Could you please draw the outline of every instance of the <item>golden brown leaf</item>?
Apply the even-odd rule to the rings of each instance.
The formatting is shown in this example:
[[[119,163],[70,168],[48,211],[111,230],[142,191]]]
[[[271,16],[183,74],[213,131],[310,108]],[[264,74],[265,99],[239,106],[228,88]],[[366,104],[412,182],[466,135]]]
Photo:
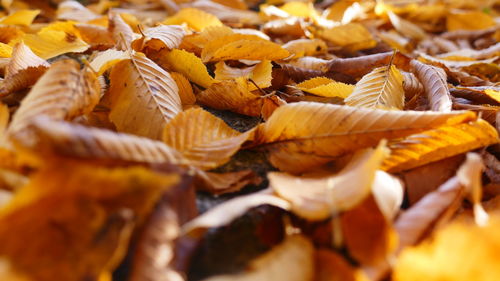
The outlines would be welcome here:
[[[302,82],[296,85],[295,87],[301,90],[318,96],[327,97],[336,97],[345,98],[352,94],[355,87],[351,85],[340,82],[335,81],[325,77],[317,77]]]
[[[209,74],[206,68],[201,59],[192,53],[184,50],[178,49],[174,49],[163,56],[163,61],[167,64],[169,68],[184,75],[189,80],[205,88],[209,88],[215,81]]]
[[[221,26],[222,24],[218,18],[211,14],[205,12],[198,9],[192,8],[183,8],[173,16],[166,19],[162,24],[171,25],[176,25],[180,24],[185,23],[190,27],[198,31],[202,31],[206,28],[212,26]]]
[[[119,131],[130,133],[159,140],[162,135],[163,127],[182,110],[182,108],[177,85],[168,72],[164,70],[142,54],[140,53],[131,54],[131,59],[120,62],[113,67],[110,75],[111,85],[109,93],[111,101],[111,106],[110,119],[116,126]]]
[[[191,165],[206,170],[215,168],[227,162],[233,154],[237,152],[244,141],[246,141],[251,131],[245,133],[241,133],[231,128],[222,120],[214,116],[208,112],[200,108],[190,109],[180,113],[166,125],[163,134],[163,140],[166,144],[180,152],[189,163]]]
[[[277,60],[287,58],[290,54],[288,51],[277,44],[254,35],[235,34],[233,35],[225,36],[209,42],[202,50],[201,57],[204,62],[214,61],[233,60],[245,59],[248,60]]]
[[[244,78],[240,78],[235,80],[227,80],[213,83],[209,88],[201,92],[197,95],[197,99],[201,104],[206,105],[219,110],[229,110],[238,113],[251,116],[258,116],[261,114],[261,110],[263,103],[262,97],[249,91],[250,86],[248,81]]]
[[[260,125],[256,131],[255,144],[264,144],[270,155],[270,162],[281,170],[296,173],[311,169],[332,160],[336,157],[352,152],[358,149],[375,145],[383,138],[388,139],[398,138],[446,124],[450,125],[463,123],[476,118],[473,112],[452,112],[448,113],[401,111],[390,111],[375,109],[369,109],[309,102],[300,102],[279,107],[265,124]]]
[[[20,107],[15,114],[8,130],[9,135],[18,139],[23,138],[20,134],[28,133],[31,123],[37,116],[46,115],[54,119],[61,120],[70,120],[80,115],[90,112],[97,103],[100,96],[100,86],[95,74],[86,68],[81,71],[78,62],[71,60],[62,60],[53,64],[41,78],[37,82],[26,97],[23,100]]]
[[[50,120],[39,116],[33,123],[33,129],[36,135],[36,143],[26,143],[20,139],[20,143],[30,150],[45,155],[56,155],[83,159],[111,161],[117,163],[121,162],[144,163],[169,163],[183,165],[182,157],[178,152],[159,141],[155,141],[147,138],[124,134],[117,133],[107,130],[102,129],[85,127],[80,125],[64,122]]]
[[[125,22],[120,14],[110,13],[109,18],[109,30],[111,33],[115,42],[117,42],[117,46],[116,46],[118,50],[127,50],[132,42],[136,39],[137,36],[129,25]]]
[[[382,165],[382,169],[392,172],[397,172],[414,168],[425,164],[443,159],[485,146],[499,142],[497,130],[484,120],[478,119],[477,121],[447,126],[443,126],[427,131],[422,132],[415,135],[411,135],[403,139],[390,144],[391,152],[391,156],[386,159]]]

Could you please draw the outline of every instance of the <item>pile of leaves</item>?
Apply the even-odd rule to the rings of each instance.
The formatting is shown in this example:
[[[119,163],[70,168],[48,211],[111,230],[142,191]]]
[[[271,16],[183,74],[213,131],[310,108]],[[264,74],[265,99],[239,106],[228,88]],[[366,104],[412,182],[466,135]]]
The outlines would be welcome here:
[[[496,1],[429,0],[339,1],[169,0],[31,1],[1,0],[0,21],[0,279],[6,281],[38,281],[289,280],[500,280],[500,269],[497,264],[500,251],[500,150],[498,144],[500,97],[500,3]]]

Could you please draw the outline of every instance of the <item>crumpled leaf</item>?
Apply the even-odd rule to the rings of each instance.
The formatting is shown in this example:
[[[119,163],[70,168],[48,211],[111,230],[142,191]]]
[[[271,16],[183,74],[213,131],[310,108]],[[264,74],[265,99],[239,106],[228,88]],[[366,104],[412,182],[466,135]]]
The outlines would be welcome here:
[[[268,150],[270,162],[281,170],[296,173],[311,169],[328,162],[339,156],[349,153],[358,149],[375,145],[383,138],[389,139],[398,138],[445,124],[453,125],[476,119],[471,112],[455,112],[446,113],[402,111],[390,111],[375,109],[369,109],[309,102],[300,102],[281,106],[275,111],[268,121],[257,128],[254,143],[262,145]]]
[[[180,152],[191,165],[206,170],[215,168],[227,162],[233,154],[238,151],[243,142],[247,140],[251,131],[244,133],[240,133],[232,129],[222,120],[200,108],[188,110],[180,113],[166,125],[163,134],[163,140],[166,144]]]
[[[374,69],[373,71],[363,77],[356,85],[353,91],[345,100],[345,104],[350,106],[371,107],[385,109],[403,109],[405,97],[403,86],[403,76],[395,66],[391,64],[391,65]]]
[[[301,90],[318,96],[327,97],[336,97],[345,98],[349,96],[354,91],[354,86],[340,82],[335,81],[325,77],[317,77],[302,82],[294,86]]]
[[[411,135],[403,139],[390,144],[391,152],[391,156],[386,159],[382,165],[382,169],[392,172],[397,172],[414,168],[432,162],[456,155],[485,146],[499,142],[497,130],[481,118],[476,121],[448,126],[441,126],[435,129],[419,133],[415,135]]]
[[[51,65],[46,61],[35,55],[23,42],[16,44],[13,50],[12,57],[7,66],[5,72],[5,80],[0,89],[0,96],[8,94],[28,87],[34,84],[49,67]]]
[[[9,136],[17,139],[24,138],[30,138],[21,134],[29,134],[29,128],[35,117],[42,115],[46,115],[58,120],[70,120],[80,115],[90,112],[97,103],[100,96],[100,86],[95,74],[85,67],[82,71],[77,61],[70,60],[62,60],[53,64],[37,82],[28,94],[23,100],[20,107],[14,115],[8,130]]]
[[[231,280],[242,281],[273,280],[282,281],[286,280],[295,281],[312,280],[314,273],[314,248],[312,244],[306,237],[299,235],[293,235],[287,237],[283,242],[275,247],[265,254],[252,261],[247,271],[239,274],[231,275],[224,275],[211,277],[203,280],[208,281],[227,281]]]
[[[366,198],[372,192],[372,185],[375,178],[375,173],[387,153],[384,142],[383,142],[375,149],[370,149],[357,153],[349,163],[342,171],[335,175],[324,177],[307,178],[296,177],[288,174],[273,172],[268,174],[271,188],[281,197],[289,201],[292,207],[292,212],[309,220],[322,220],[343,211],[350,210]]]
[[[120,62],[114,66],[110,74],[111,86],[109,92],[111,103],[110,119],[116,126],[119,131],[149,137],[153,139],[161,139],[163,129],[164,125],[182,111],[182,107],[178,91],[177,85],[168,73],[142,54],[140,53],[131,54],[131,59]]]
[[[423,85],[428,99],[431,110],[447,112],[450,111],[452,106],[451,97],[447,84],[446,79],[446,74],[440,69],[436,67],[425,64],[415,60],[414,59],[411,63],[415,74]]]

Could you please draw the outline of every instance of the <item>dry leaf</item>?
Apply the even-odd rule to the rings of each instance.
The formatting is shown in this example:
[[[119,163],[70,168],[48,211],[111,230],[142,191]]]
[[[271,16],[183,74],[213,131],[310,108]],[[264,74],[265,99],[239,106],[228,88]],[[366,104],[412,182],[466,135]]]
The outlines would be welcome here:
[[[177,85],[168,72],[161,68],[152,61],[139,52],[131,55],[131,59],[120,62],[114,66],[110,74],[111,86],[109,92],[111,103],[110,119],[116,126],[119,131],[130,133],[155,139],[161,139],[163,127],[180,112],[182,108]]]
[[[43,74],[50,66],[48,62],[35,55],[24,43],[18,43],[13,49],[12,57],[7,66],[5,72],[5,80],[3,84],[0,88],[0,96],[18,91],[33,85]]]
[[[227,162],[233,154],[237,152],[244,141],[248,139],[250,131],[242,134],[230,128],[225,122],[202,109],[188,109],[188,110],[180,113],[166,125],[163,134],[163,140],[166,144],[180,152],[189,163],[191,165],[206,170],[215,168]]]
[[[346,105],[362,107],[369,107],[385,109],[403,109],[405,97],[403,86],[403,77],[397,68],[390,64],[389,66],[377,68],[362,78],[356,85],[353,91],[345,100]]]
[[[200,58],[193,54],[184,50],[175,49],[165,54],[162,58],[169,68],[184,75],[189,80],[205,88],[208,88],[215,82],[213,78],[209,75],[205,65],[203,63]]]
[[[218,18],[211,14],[205,12],[198,9],[192,8],[183,8],[173,16],[166,19],[163,24],[169,25],[186,24],[193,29],[198,31],[202,31],[206,28],[212,26],[221,26],[222,24]]]
[[[115,163],[119,161],[137,163],[169,163],[182,165],[183,162],[182,157],[178,152],[159,141],[149,140],[151,139],[130,135],[117,133],[107,130],[95,128],[90,128],[75,124],[64,122],[53,121],[43,117],[39,117],[33,121],[33,129],[36,135],[36,142],[25,143],[25,141],[20,141],[22,145],[31,150],[39,153],[43,155],[57,155],[85,159],[107,160]]]
[[[430,105],[430,109],[436,111],[441,111],[446,112],[451,111],[452,102],[451,101],[451,96],[449,92],[446,80],[446,74],[440,69],[436,67],[432,66],[413,60],[411,63],[411,65],[415,74],[423,85]]]
[[[64,60],[54,63],[33,87],[22,103],[14,116],[7,133],[11,136],[19,140],[27,136],[23,136],[26,132],[29,136],[29,128],[35,117],[42,115],[46,115],[59,120],[70,120],[80,115],[90,112],[97,103],[100,95],[100,86],[95,74],[86,68],[82,71],[76,61],[70,60]]]
[[[268,174],[271,188],[281,197],[289,201],[292,207],[292,211],[298,215],[309,220],[322,220],[343,211],[349,210],[353,208],[366,198],[372,190],[372,185],[375,178],[375,173],[380,164],[383,160],[387,153],[384,142],[383,142],[375,149],[369,149],[365,151],[361,151],[355,155],[349,164],[339,173],[333,176],[309,178],[305,177],[300,178],[287,174],[274,172]]]
[[[427,131],[422,132],[415,135],[411,135],[403,139],[390,144],[391,152],[391,156],[386,159],[382,166],[383,169],[391,172],[397,172],[421,166],[425,164],[443,159],[485,146],[499,142],[497,130],[484,120],[480,119],[476,121],[449,126],[443,126]]]
[[[436,113],[428,112],[390,111],[324,104],[308,102],[283,105],[277,109],[266,123],[259,126],[256,131],[255,144],[264,144],[270,155],[270,162],[281,170],[296,173],[311,169],[332,160],[336,157],[344,155],[358,149],[375,145],[380,140],[384,138],[389,139],[401,137],[445,124],[458,124],[475,119],[474,114],[469,112]]]
[[[132,42],[132,46],[136,51],[140,51],[147,47],[154,50],[158,50],[166,47],[171,50],[179,47],[180,43],[181,43],[185,33],[183,28],[181,26],[173,25],[162,25],[150,28],[143,31],[143,37]]]
[[[345,98],[349,96],[354,91],[354,86],[340,82],[335,81],[325,77],[317,77],[302,82],[296,85],[296,88],[301,90],[318,96],[327,97],[336,97]]]

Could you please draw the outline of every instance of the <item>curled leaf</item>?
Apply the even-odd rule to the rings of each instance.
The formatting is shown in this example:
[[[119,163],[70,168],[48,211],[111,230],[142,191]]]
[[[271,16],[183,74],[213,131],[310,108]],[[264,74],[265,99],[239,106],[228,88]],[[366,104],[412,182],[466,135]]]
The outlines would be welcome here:
[[[415,60],[411,61],[411,66],[412,66],[416,75],[423,85],[430,105],[430,109],[436,111],[442,111],[446,112],[451,111],[452,104],[451,100],[451,96],[446,82],[446,74],[441,70],[436,67],[425,64]]]

